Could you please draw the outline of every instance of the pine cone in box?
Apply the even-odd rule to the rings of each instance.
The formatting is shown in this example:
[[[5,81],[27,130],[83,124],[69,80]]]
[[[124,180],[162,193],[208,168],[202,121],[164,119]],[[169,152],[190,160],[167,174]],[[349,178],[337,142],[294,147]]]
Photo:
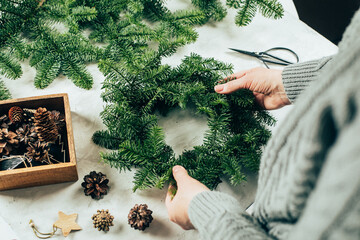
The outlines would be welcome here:
[[[18,147],[19,141],[17,138],[17,134],[13,133],[15,132],[10,131],[6,128],[2,128],[1,130],[0,128],[0,153],[7,155],[12,151],[13,147]]]
[[[0,128],[4,128],[8,129],[9,127],[12,123],[6,114],[5,114],[1,116],[0,119]]]
[[[23,108],[21,108],[17,106],[14,106],[10,108],[8,112],[8,116],[11,122],[15,123],[19,123],[23,121],[24,117],[23,115],[24,113],[22,109]]]
[[[148,208],[147,204],[139,204],[141,205],[136,204],[130,211],[128,215],[128,222],[132,228],[144,231],[149,226],[153,219],[151,213],[152,215],[152,211],[149,209]]]
[[[29,143],[33,143],[37,141],[38,139],[37,132],[36,134],[35,127],[29,124],[24,124],[16,130],[16,133],[20,143],[25,143],[23,144],[28,145]]]
[[[59,134],[58,131],[57,127],[54,120],[52,119],[51,114],[46,108],[43,108],[39,107],[34,114],[34,120],[35,130],[38,134],[39,139],[40,141],[49,142],[55,142]]]
[[[51,117],[54,121],[57,127],[59,132],[64,128],[65,124],[65,119],[64,115],[59,112],[59,111],[54,110],[50,112],[51,116]]]
[[[100,199],[102,195],[106,195],[108,191],[109,187],[108,186],[109,180],[105,177],[107,176],[101,173],[102,172],[96,173],[94,170],[87,175],[84,176],[84,182],[80,185],[84,188],[84,192],[86,196],[90,196],[94,199],[100,200],[98,199]]]
[[[30,122],[28,123],[34,122],[34,115],[36,111],[36,109],[23,108],[24,114],[24,121],[26,122]]]
[[[49,156],[49,148],[48,143],[38,141],[34,143],[29,143],[29,147],[27,147],[27,151],[26,156],[35,161],[43,163],[51,164]]]
[[[109,227],[112,226],[113,226],[113,220],[114,218],[111,214],[110,216],[109,210],[103,211],[105,210],[97,210],[97,214],[95,214],[92,216],[94,227],[98,229],[99,231],[103,230],[104,231],[109,231]]]

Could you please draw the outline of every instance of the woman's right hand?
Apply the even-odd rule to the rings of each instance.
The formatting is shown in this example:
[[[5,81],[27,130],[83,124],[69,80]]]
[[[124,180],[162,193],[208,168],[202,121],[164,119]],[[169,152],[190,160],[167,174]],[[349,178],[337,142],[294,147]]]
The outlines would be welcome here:
[[[235,79],[226,83],[215,86],[215,92],[222,94],[228,94],[236,91],[240,89],[248,89],[252,91],[258,103],[265,109],[269,110],[278,109],[282,107],[291,103],[286,94],[282,81],[282,71],[280,70],[261,68],[254,68],[248,70],[242,71],[231,75],[226,79]]]

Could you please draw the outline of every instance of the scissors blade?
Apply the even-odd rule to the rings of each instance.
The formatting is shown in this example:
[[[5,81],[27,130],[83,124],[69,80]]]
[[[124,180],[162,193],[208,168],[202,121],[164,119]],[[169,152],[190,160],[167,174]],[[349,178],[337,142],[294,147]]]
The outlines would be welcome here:
[[[243,50],[231,48],[228,49],[244,54],[255,57],[258,57],[258,54],[254,52],[251,52]]]

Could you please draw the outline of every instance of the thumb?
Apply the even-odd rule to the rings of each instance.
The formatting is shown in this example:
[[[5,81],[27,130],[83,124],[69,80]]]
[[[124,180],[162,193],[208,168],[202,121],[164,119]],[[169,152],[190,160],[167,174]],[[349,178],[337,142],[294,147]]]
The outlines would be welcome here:
[[[190,177],[187,172],[187,170],[183,167],[179,165],[177,165],[172,168],[174,179],[176,180],[178,188],[185,181],[190,178]]]
[[[215,90],[217,93],[224,94],[228,94],[244,88],[249,88],[249,79],[246,75],[242,77],[228,82],[224,84],[217,85],[215,86]]]

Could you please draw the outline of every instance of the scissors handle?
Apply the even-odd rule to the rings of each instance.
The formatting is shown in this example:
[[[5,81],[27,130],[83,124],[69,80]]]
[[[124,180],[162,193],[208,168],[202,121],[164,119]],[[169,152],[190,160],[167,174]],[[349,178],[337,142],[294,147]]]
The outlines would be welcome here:
[[[258,58],[264,63],[267,68],[269,68],[267,64],[265,63],[271,63],[281,65],[287,66],[285,65],[293,64],[293,62],[280,58],[269,53],[270,51],[277,50],[282,50],[290,52],[291,54],[295,56],[296,60],[296,63],[299,62],[299,58],[297,54],[293,51],[290,49],[282,47],[273,47],[275,48],[271,48],[263,52],[259,52],[258,54],[259,56]]]

